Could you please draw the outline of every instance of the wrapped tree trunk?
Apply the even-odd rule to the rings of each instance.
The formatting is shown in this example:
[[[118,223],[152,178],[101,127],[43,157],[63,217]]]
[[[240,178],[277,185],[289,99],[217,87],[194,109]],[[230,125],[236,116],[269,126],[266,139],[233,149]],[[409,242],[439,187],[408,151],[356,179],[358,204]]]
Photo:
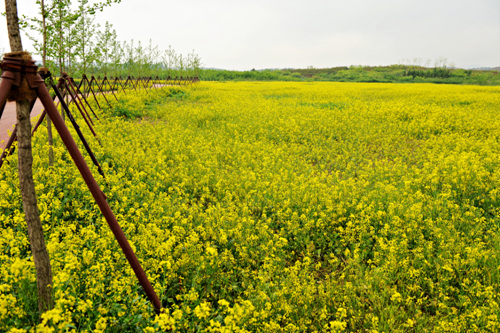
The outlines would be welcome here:
[[[10,98],[16,101],[18,148],[18,170],[24,211],[27,224],[28,234],[37,276],[38,299],[40,314],[48,310],[53,308],[54,304],[52,288],[52,275],[49,257],[43,234],[43,229],[40,220],[35,190],[32,173],[32,165],[33,159],[32,155],[31,140],[30,100],[36,97],[35,93],[29,87],[23,73],[21,85],[12,89]],[[9,39],[12,53],[4,55],[6,56],[23,58],[24,59],[32,59],[28,52],[22,52],[22,46],[19,29],[16,0],[5,0],[5,5]]]

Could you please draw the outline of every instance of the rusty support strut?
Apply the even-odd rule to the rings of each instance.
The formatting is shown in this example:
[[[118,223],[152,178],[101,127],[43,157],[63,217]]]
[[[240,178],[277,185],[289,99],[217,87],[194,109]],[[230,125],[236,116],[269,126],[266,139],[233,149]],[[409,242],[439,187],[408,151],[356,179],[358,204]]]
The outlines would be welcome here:
[[[72,88],[74,90],[80,101],[81,103],[81,100],[84,100],[86,104],[97,119],[99,120],[99,118],[96,114],[93,109],[88,102],[84,94],[83,95],[79,88],[76,84],[73,78],[68,76],[67,79],[68,83]]]
[[[1,155],[0,156],[0,168],[2,167],[4,160],[6,160],[7,156],[8,156],[12,155],[15,151],[15,146],[13,146],[14,143],[17,139],[17,122],[7,142],[7,143]],[[30,101],[30,115],[36,101],[36,98]],[[5,102],[4,105],[0,110],[0,120],[1,118],[1,112],[5,106]],[[40,116],[39,122],[44,115]]]
[[[84,87],[83,92],[83,94],[86,95],[92,92],[92,94],[97,105],[98,105],[99,109],[102,109],[98,101],[92,86],[91,82],[90,82],[85,74],[82,74],[82,79],[81,84],[82,82]],[[87,83],[88,84],[88,88],[85,88],[85,83]]]
[[[57,88],[52,81],[50,83],[55,92],[56,95],[61,102],[61,105],[68,117],[84,146],[86,150],[94,164],[98,168],[98,172],[105,178],[105,175],[100,165],[87,142],[80,128],[69,109],[64,100],[61,93]]]
[[[0,105],[4,104],[13,85],[20,84],[22,76],[24,74],[31,89],[35,90],[45,108],[68,151],[100,209],[119,244],[129,263],[154,308],[157,313],[161,313],[162,305],[145,273],[108,203],[105,196],[91,172],[82,155],[58,111],[44,83],[44,81],[37,73],[37,67],[34,61],[27,61],[15,58],[5,57],[0,65],[3,71],[0,83]]]

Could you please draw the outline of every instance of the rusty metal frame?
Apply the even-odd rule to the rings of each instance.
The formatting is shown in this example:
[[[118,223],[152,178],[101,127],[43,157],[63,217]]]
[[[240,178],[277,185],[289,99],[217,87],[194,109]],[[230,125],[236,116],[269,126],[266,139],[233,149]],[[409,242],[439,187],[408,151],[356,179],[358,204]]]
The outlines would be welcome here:
[[[114,88],[111,83],[108,79],[107,76],[104,76],[102,83],[102,85],[104,85],[106,81],[107,82],[110,88],[110,90],[117,101],[118,101],[117,97],[114,91]]]
[[[136,89],[134,85],[130,76],[131,75],[129,75],[126,80],[124,84],[125,88],[127,88],[127,84],[130,80],[132,86],[134,89],[135,91]]]
[[[62,78],[59,79],[63,81],[61,81],[67,89],[68,92],[72,100],[75,104],[81,113],[84,118],[87,117],[92,125],[94,125],[94,123],[91,118],[82,101],[74,86],[71,84],[71,80],[67,74],[64,74]],[[94,113],[92,109],[91,109],[96,119],[99,119],[97,115]],[[85,114],[83,114],[82,110],[83,110]]]
[[[66,80],[63,78],[59,78],[59,82],[66,88],[70,96],[74,102],[83,118],[90,130],[93,135],[101,146],[103,146],[102,145],[92,125],[95,125],[85,109],[81,107],[73,93],[68,85]],[[63,109],[65,104],[64,100],[63,98],[60,102]],[[58,99],[63,97],[62,95]]]
[[[79,96],[80,100],[83,99],[88,107],[89,107],[91,111],[98,120],[99,118],[89,103],[86,97],[81,91],[75,81],[72,77],[68,77],[69,82],[70,84],[76,92],[77,94],[75,95]]]
[[[105,94],[102,88],[99,84],[98,80],[94,77],[94,75],[91,76],[91,81],[89,82],[96,82],[94,83],[98,86],[97,87],[106,101],[108,105],[110,108],[112,107],[105,95]]]
[[[90,83],[86,75],[84,74],[82,74],[82,82],[86,82],[88,85],[88,92],[85,88],[85,83],[83,83],[84,87],[84,88],[83,92],[85,96],[85,94],[89,94],[91,91],[97,106],[98,104],[99,109],[102,109],[97,99],[94,91],[91,84]]]
[[[143,89],[145,90],[148,95],[149,93],[147,87],[147,81],[144,80],[147,78],[138,78],[137,81],[138,86],[140,84],[141,84]]]
[[[128,261],[152,305],[157,313],[162,312],[162,305],[126,237],[108,203],[105,196],[91,172],[75,142],[57,109],[44,83],[44,81],[37,73],[37,67],[34,61],[28,61],[11,57],[4,57],[1,64],[2,72],[0,84],[0,106],[5,104],[9,93],[13,87],[20,87],[24,75],[31,89],[36,92],[52,121],[62,140],[89,189]]]
[[[80,128],[72,114],[68,106],[65,102],[61,93],[51,80],[49,78],[51,87],[53,88],[56,95],[61,102],[61,105],[68,117],[78,135],[86,150],[94,164],[98,168],[98,172],[105,178],[105,175],[100,165],[91,149]],[[64,79],[60,78],[58,85],[64,82]],[[99,140],[98,141],[100,144]]]
[[[118,87],[118,84],[122,89],[123,91],[126,95],[126,92],[122,84],[121,83],[122,79],[117,77],[116,76],[113,82],[114,87]],[[119,91],[118,88],[117,91]]]
[[[6,160],[7,156],[9,156],[13,154],[15,150],[15,148],[13,144],[17,139],[17,124],[15,124],[13,131],[12,131],[8,141],[2,152],[0,156],[0,169],[2,166],[4,161]],[[4,110],[7,103],[7,98],[1,100],[0,105],[0,121]],[[30,115],[36,102],[37,98],[34,98],[34,99],[30,101]],[[39,118],[37,126],[41,121],[40,119],[42,119],[43,121],[44,116],[45,116],[42,111],[42,115]],[[17,80],[16,83],[17,85]],[[34,131],[32,134],[33,135]]]

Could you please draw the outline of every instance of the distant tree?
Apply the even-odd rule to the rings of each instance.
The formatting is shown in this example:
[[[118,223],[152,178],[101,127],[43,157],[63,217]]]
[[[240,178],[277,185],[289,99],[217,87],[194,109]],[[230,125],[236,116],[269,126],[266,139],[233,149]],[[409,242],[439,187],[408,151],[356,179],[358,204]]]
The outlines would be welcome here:
[[[152,40],[150,38],[149,44],[147,50],[147,55],[148,71],[147,76],[153,77],[157,72],[158,74],[159,66],[158,66],[160,59],[160,52],[158,46],[153,46]]]
[[[78,56],[79,62],[79,73],[82,74],[87,73],[89,68],[92,64],[97,56],[95,53],[95,43],[93,38],[96,34],[96,30],[99,26],[94,23],[95,19],[94,15],[96,10],[88,4],[88,0],[78,0],[79,5],[77,10],[78,18],[74,25],[77,31],[76,49],[75,50]]]
[[[193,71],[192,75],[195,76],[199,76],[199,73],[201,68],[203,64],[198,54],[194,53],[194,50],[193,50],[190,57],[192,71]]]
[[[178,72],[179,77],[185,71],[185,67],[186,63],[185,59],[182,54],[178,54],[177,59],[176,58],[177,62],[176,67],[178,71]]]
[[[136,63],[135,69],[136,69],[135,73],[134,73],[137,78],[141,78],[143,74],[144,67],[147,61],[146,55],[147,56],[146,52],[143,46],[142,45],[141,41],[138,41],[137,46],[135,49]]]
[[[115,39],[115,40],[112,41],[110,57],[111,65],[113,70],[113,74],[116,78],[117,77],[122,75],[123,62],[124,54],[124,48],[120,42]]]
[[[97,37],[96,52],[99,52],[99,56],[97,61],[101,70],[106,77],[111,60],[112,54],[114,50],[113,46],[116,41],[116,30],[112,29],[112,25],[107,20],[105,24],[103,30],[97,31]]]
[[[168,49],[163,52],[162,58],[163,66],[166,70],[166,76],[172,76],[172,70],[175,66],[177,57],[176,51],[173,49],[171,45],[169,45]]]
[[[57,27],[61,26],[62,18],[58,22],[57,17],[57,11],[61,11],[65,7],[69,6],[69,0],[56,0],[52,1],[42,0],[37,0],[36,3],[39,7],[40,13],[40,17],[35,17],[29,18],[23,15],[23,26],[31,31],[41,35],[42,39],[41,40],[31,33],[27,35],[33,42],[33,44],[38,53],[42,56],[42,67],[51,67],[51,70],[54,71],[53,63],[47,61],[49,56],[55,56],[54,48],[55,46],[54,39],[47,38],[55,31],[57,31]],[[49,165],[53,166],[53,142],[51,120],[49,116],[46,117],[49,149],[48,155],[49,161]],[[68,20],[66,15],[63,20]]]
[[[21,24],[27,35],[32,41],[35,48],[36,52],[42,56],[42,62],[44,67],[48,67],[54,72],[53,62],[48,62],[48,58],[58,58],[62,63],[62,50],[64,50],[62,35],[64,22],[71,20],[69,13],[70,0],[36,0],[39,10],[39,16],[32,17],[22,16]]]

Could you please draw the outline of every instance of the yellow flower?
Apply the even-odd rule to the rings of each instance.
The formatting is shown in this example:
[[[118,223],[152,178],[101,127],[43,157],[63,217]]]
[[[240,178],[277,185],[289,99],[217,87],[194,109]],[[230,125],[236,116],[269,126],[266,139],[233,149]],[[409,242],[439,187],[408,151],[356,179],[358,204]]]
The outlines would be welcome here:
[[[204,302],[203,302],[194,308],[194,313],[198,318],[202,319],[208,317],[210,313],[210,307],[208,303]]]

